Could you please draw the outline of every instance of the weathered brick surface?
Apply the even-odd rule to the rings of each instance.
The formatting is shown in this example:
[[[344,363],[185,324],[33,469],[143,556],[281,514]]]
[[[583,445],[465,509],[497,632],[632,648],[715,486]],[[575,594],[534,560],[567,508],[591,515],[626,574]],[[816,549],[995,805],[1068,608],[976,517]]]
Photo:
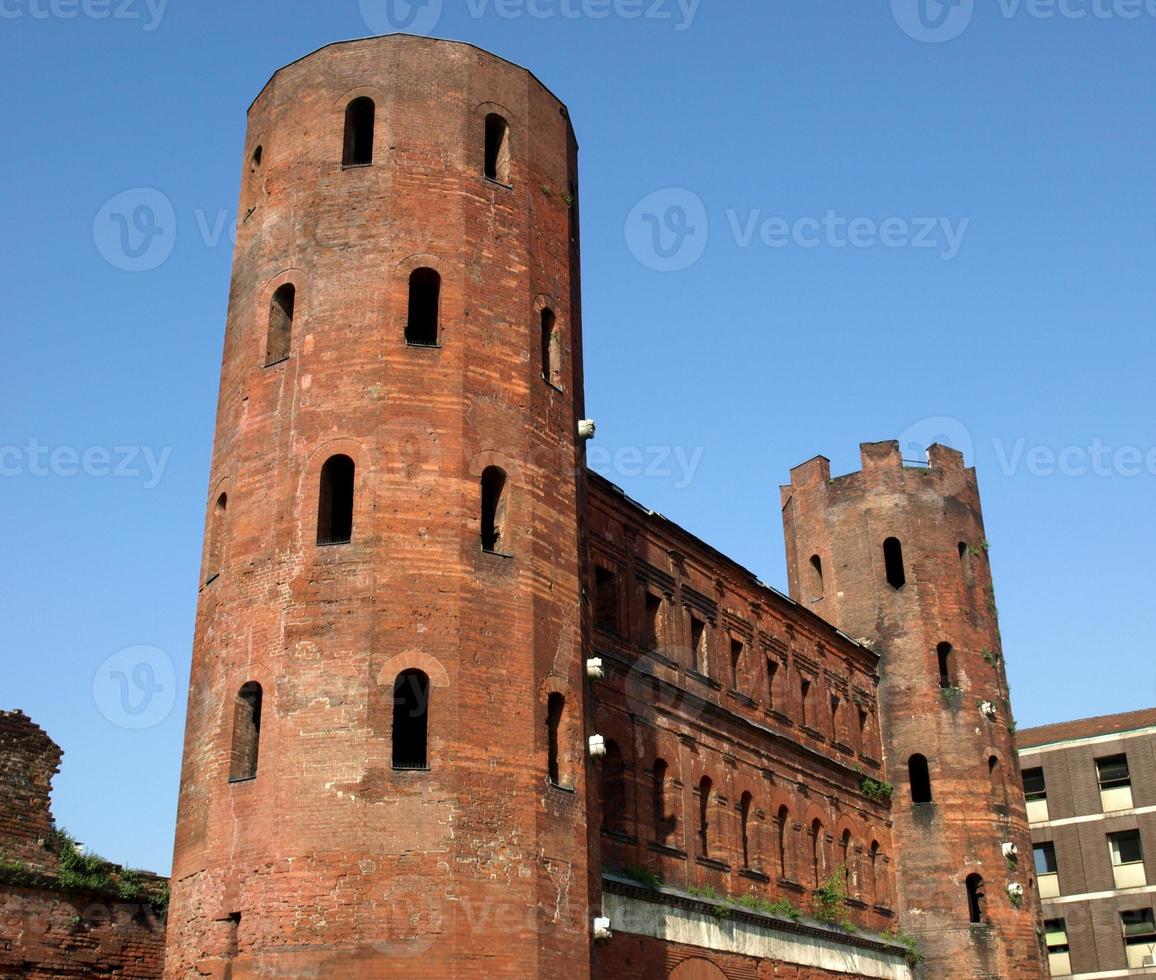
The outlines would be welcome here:
[[[904,466],[897,442],[863,445],[863,471],[831,480],[829,463],[821,457],[793,470],[791,484],[782,490],[791,594],[855,638],[861,638],[881,655],[880,706],[886,771],[893,785],[899,899],[906,928],[923,939],[929,976],[1037,977],[1047,975],[1036,930],[1041,921],[1038,895],[1032,887],[1029,834],[1017,756],[976,479],[957,451],[932,446],[929,468]],[[913,804],[907,762],[916,753],[929,759],[933,804]],[[893,536],[902,542],[907,583],[897,590],[887,582],[883,543]],[[965,879],[978,873],[986,887],[986,924],[969,926]],[[953,647],[949,692],[941,689],[937,648],[944,641]],[[1021,882],[1027,890],[1023,906],[1016,908],[1005,891],[1009,882]],[[1018,845],[1020,866],[1009,869],[1000,849],[1004,841]],[[980,712],[983,700],[996,705],[994,720]],[[824,576],[819,583],[810,560],[819,555]],[[998,779],[989,779],[988,759],[996,758]]]
[[[50,799],[52,777],[59,771],[62,752],[46,733],[20,711],[0,711],[0,857],[19,864],[31,871],[52,873],[56,868],[55,854],[47,846],[53,827]]]
[[[278,72],[250,109],[242,215],[235,255],[209,504],[228,494],[219,570],[200,595],[176,843],[168,976],[436,976],[537,977],[588,959],[591,879],[587,857],[579,538],[582,386],[577,245],[576,144],[564,107],[526,71],[467,45],[396,36],[331,46]],[[402,670],[417,667],[431,678],[429,772],[393,771],[391,755],[393,683]],[[352,543],[332,548],[315,545],[320,468],[338,452],[357,464]],[[251,680],[264,688],[257,778],[228,782],[234,697]],[[404,342],[410,271],[431,266],[442,275],[440,347],[419,349]],[[491,464],[509,473],[506,557],[483,553],[480,544],[480,480]],[[377,103],[373,165],[342,169],[345,106],[360,95]],[[266,368],[266,328],[271,294],[287,281],[298,288],[290,357]],[[484,121],[493,110],[511,123],[511,188],[483,178]],[[550,791],[546,776],[548,696],[567,696],[561,745],[568,792]],[[553,307],[563,334],[562,391],[541,378],[539,310]]]

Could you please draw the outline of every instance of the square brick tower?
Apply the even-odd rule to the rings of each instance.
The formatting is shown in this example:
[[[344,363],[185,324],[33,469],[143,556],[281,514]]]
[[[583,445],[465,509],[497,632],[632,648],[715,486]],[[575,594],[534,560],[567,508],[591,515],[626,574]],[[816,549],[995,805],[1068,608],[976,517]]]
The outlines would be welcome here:
[[[279,71],[250,108],[212,470],[177,827],[166,976],[363,978],[429,976],[527,978],[553,975],[590,959],[591,910],[584,769],[581,570],[584,454],[578,432],[583,398],[578,262],[577,147],[566,108],[527,71],[465,44],[394,35],[329,46]]]
[[[904,926],[923,942],[927,977],[1031,978],[1048,976],[1038,933],[1043,921],[1031,863],[1031,848],[976,476],[956,450],[931,446],[928,466],[905,465],[897,441],[862,445],[862,471],[832,480],[829,462],[821,456],[793,470],[782,497],[791,596],[880,654],[880,708],[886,772],[894,786],[893,815],[897,845],[897,882]]]

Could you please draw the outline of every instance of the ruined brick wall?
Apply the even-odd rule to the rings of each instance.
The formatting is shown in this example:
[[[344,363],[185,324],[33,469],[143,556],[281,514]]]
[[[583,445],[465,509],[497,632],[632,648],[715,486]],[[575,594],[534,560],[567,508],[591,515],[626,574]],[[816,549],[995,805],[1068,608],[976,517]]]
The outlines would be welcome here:
[[[602,659],[605,677],[593,685],[595,728],[608,742],[608,756],[599,763],[599,805],[591,815],[591,833],[600,839],[603,864],[619,870],[650,872],[677,888],[712,889],[722,896],[786,899],[806,911],[816,888],[841,867],[846,867],[850,918],[863,929],[886,930],[894,925],[893,842],[888,801],[867,799],[860,790],[864,774],[882,779],[876,693],[878,658],[676,526],[632,503],[606,481],[590,476],[591,594],[595,603],[594,654]]]
[[[526,71],[468,45],[393,35],[330,46],[278,72],[250,109],[240,222],[227,324],[175,850],[168,975],[378,976],[428,975],[538,977],[589,959],[591,879],[587,857],[580,558],[582,377],[577,238],[577,147],[565,108]],[[428,770],[394,768],[394,682],[410,669],[428,677]],[[332,547],[318,544],[321,468],[339,454],[355,463],[352,539]],[[262,686],[261,725],[255,778],[230,782],[238,693],[249,682]],[[410,275],[426,267],[440,274],[439,337],[425,347],[406,343]],[[359,97],[376,103],[372,163],[342,166],[346,108]],[[506,471],[499,554],[481,549],[482,475],[491,466]],[[297,289],[288,358],[268,358],[272,295],[287,283]],[[509,174],[490,181],[484,173],[486,119],[493,113],[509,121]],[[563,786],[549,785],[547,706],[551,693],[566,698],[559,738]],[[556,315],[556,371],[543,378],[542,310]]]
[[[0,711],[0,857],[36,872],[53,872],[56,867],[56,856],[47,846],[53,827],[50,798],[52,778],[59,770],[62,752],[46,733],[20,711]]]
[[[147,903],[129,902],[85,892],[67,893],[55,888],[5,886],[0,886],[0,977],[30,980],[56,980],[60,978],[84,978],[88,980],[158,980],[163,972],[165,930],[163,921]]]
[[[897,442],[863,445],[863,472],[831,480],[829,462],[821,457],[793,470],[782,496],[791,595],[851,635],[869,644],[881,657],[880,705],[886,769],[895,789],[894,807],[899,894],[905,927],[923,939],[929,976],[1039,977],[1047,975],[1036,931],[1042,920],[1033,878],[1030,842],[976,477],[956,451],[932,446],[929,467],[904,465]],[[971,924],[966,880],[973,874],[982,877],[984,900],[980,923]],[[919,776],[909,778],[911,759],[925,756],[930,774],[931,802],[923,802]],[[902,555],[889,571],[884,544],[890,539],[900,542]],[[1020,882],[1027,891],[1019,908],[1009,899],[1007,885]],[[1005,841],[1018,846],[1019,863],[1009,867],[1001,851]]]

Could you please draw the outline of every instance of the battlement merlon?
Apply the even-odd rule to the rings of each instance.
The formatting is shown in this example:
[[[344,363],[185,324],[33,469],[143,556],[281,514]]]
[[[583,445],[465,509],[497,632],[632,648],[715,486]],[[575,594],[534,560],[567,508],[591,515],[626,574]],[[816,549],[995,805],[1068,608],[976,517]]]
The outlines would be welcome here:
[[[810,491],[818,487],[864,491],[878,489],[894,492],[908,485],[908,489],[926,489],[929,483],[946,496],[956,494],[964,489],[977,490],[975,468],[967,467],[961,451],[937,443],[928,448],[926,465],[903,459],[900,443],[896,440],[860,443],[861,470],[832,478],[829,458],[817,456],[792,469],[790,484],[781,486],[782,504],[785,508],[795,493]]]

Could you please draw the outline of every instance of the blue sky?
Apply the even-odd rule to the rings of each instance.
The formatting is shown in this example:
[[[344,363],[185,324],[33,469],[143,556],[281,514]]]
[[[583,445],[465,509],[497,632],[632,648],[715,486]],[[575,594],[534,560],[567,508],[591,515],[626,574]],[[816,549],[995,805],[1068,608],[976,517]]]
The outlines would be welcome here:
[[[979,469],[1015,707],[1021,726],[1154,704],[1151,585],[1156,459],[1151,407],[1156,239],[1156,146],[1150,108],[1156,101],[1156,11],[1115,0],[939,5],[937,0],[726,2],[719,0],[446,0],[415,12],[415,28],[477,44],[530,68],[569,105],[581,142],[587,404],[601,425],[594,463],[633,495],[785,588],[777,488],[793,465],[822,452],[840,473],[857,468],[859,441],[902,437],[910,452],[940,435],[965,448]],[[59,822],[109,857],[165,871],[169,866],[204,507],[246,109],[273,70],[330,41],[379,32],[408,11],[383,1],[0,0],[3,164],[0,253],[5,355],[0,361],[0,525],[8,559],[0,565],[3,661],[0,707],[26,709],[66,750],[54,798]],[[155,190],[162,251],[132,262],[109,234],[109,214]]]

